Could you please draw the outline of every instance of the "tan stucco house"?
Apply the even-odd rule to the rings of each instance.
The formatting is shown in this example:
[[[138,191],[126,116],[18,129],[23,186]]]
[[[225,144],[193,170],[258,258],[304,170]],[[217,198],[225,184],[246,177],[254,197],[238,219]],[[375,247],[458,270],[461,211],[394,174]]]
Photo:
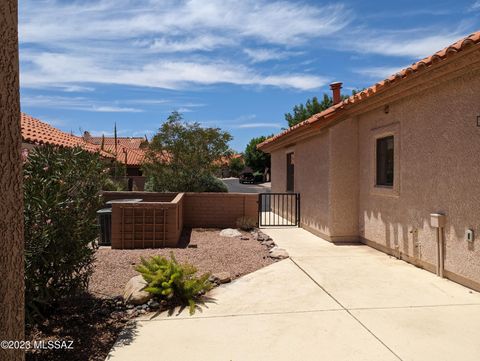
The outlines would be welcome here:
[[[439,267],[445,277],[480,291],[480,31],[456,42],[456,43],[343,101],[340,96],[340,83],[333,83],[334,106],[261,143],[258,147],[272,156],[272,192],[299,192],[301,197],[300,221],[302,227],[332,242],[346,242],[359,241],[433,272]],[[443,214],[440,220],[432,219],[431,213]],[[437,243],[444,244],[437,249]]]

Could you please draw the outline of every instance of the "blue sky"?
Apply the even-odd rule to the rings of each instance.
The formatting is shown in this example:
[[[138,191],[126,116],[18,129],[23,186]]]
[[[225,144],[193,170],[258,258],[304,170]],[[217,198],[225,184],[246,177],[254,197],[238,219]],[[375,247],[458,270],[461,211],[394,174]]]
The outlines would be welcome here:
[[[367,1],[326,2],[322,1],[208,0],[100,0],[96,1],[36,0],[20,0],[19,23],[22,110],[63,130],[78,134],[85,129],[95,134],[111,135],[115,121],[120,136],[151,136],[173,109],[182,112],[186,121],[197,121],[206,126],[214,126],[230,131],[234,137],[231,147],[241,152],[251,137],[276,133],[286,126],[283,114],[312,96],[330,92],[328,84],[333,81],[343,81],[345,93],[371,85],[419,59],[440,49],[480,28],[480,0],[456,1]]]

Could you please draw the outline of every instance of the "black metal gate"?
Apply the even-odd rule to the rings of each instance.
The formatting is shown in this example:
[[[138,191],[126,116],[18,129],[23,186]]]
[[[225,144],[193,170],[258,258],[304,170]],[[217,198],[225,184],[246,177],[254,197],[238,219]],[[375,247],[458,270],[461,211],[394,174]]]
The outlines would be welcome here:
[[[258,206],[259,226],[299,226],[300,222],[300,193],[260,193],[259,196]]]

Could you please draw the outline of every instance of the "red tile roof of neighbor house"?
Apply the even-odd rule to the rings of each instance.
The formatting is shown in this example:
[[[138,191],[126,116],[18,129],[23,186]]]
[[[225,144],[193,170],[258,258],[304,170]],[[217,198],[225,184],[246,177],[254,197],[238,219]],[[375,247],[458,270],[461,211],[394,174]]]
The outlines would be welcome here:
[[[143,162],[145,157],[145,153],[143,149],[137,148],[126,147],[121,144],[117,144],[117,149],[115,149],[115,143],[104,143],[103,150],[115,156],[115,150],[117,154],[116,158],[118,161],[127,165],[136,166],[140,166]]]
[[[144,143],[148,143],[147,137],[116,137],[117,145],[115,148],[115,137],[92,137],[89,132],[84,132],[83,139],[89,143],[95,144],[105,151],[115,156],[116,156],[117,161],[132,166],[138,166],[143,163],[145,156],[145,151],[141,147]]]
[[[117,147],[117,154],[115,157],[115,144],[107,141],[102,150],[100,145],[95,144],[86,141],[82,138],[62,131],[27,114],[21,112],[21,126],[22,138],[24,142],[35,144],[49,144],[62,147],[67,147],[72,148],[78,146],[90,152],[99,152],[103,157],[110,158],[115,158],[120,162],[129,165],[137,166],[142,164],[144,157],[144,151],[139,148],[136,149],[123,146],[122,144],[128,144],[133,146],[140,145],[140,142],[121,142]],[[144,142],[145,138],[139,138]],[[125,149],[127,157],[125,160]],[[123,141],[128,138],[122,138]]]
[[[257,148],[261,148],[287,136],[314,123],[325,121],[332,116],[342,112],[345,106],[358,104],[370,98],[391,84],[396,83],[411,75],[422,71],[443,60],[452,56],[461,51],[475,45],[480,46],[480,30],[470,35],[439,51],[434,54],[419,61],[384,80],[379,82],[372,86],[334,105],[323,111],[312,116],[306,120],[266,140],[258,145]]]
[[[102,152],[98,146],[86,142],[81,138],[62,131],[27,114],[21,112],[21,132],[23,141],[27,143],[38,144],[48,144],[63,147],[68,147],[72,148],[77,146],[81,147],[90,152],[98,152],[102,154],[102,156],[111,157],[111,155],[105,152]]]
[[[146,137],[117,137],[117,144],[130,148],[139,149],[143,143],[148,142]],[[115,137],[95,137],[91,136],[88,132],[84,132],[83,139],[88,142],[93,144],[100,145],[103,143],[105,145],[115,145]]]

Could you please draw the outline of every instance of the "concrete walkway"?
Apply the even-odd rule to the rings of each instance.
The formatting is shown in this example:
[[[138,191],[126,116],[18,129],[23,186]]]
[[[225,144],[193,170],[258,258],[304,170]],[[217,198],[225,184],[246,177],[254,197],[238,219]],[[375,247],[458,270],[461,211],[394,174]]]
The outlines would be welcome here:
[[[372,361],[407,360],[430,361],[450,360],[480,361],[480,294],[362,245],[336,246],[298,228],[264,229],[282,247],[289,251],[291,258],[274,264],[214,290],[209,295],[216,300],[208,303],[191,318],[186,310],[171,316],[163,314],[151,319],[142,318],[111,351],[108,360],[196,360],[285,360]]]

